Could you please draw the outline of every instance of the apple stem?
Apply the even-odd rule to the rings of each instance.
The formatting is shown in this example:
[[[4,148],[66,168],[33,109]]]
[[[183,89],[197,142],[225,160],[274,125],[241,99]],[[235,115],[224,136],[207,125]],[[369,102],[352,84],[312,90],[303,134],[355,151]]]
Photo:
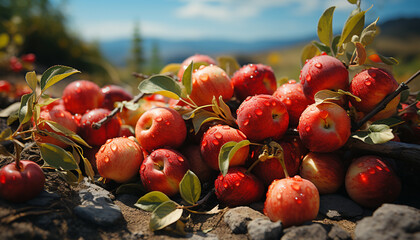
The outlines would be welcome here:
[[[289,175],[287,170],[286,167],[284,160],[284,151],[280,144],[279,144],[276,142],[270,142],[270,146],[272,146],[275,150],[275,155],[276,157],[279,161],[282,167],[286,178],[289,178]]]
[[[178,207],[189,211],[195,213],[199,213],[201,212],[197,212],[190,209],[198,206],[204,203],[209,199],[211,195],[215,193],[215,188],[212,188],[205,196],[194,204],[192,205],[186,206],[182,206]]]
[[[16,165],[15,166],[18,171],[22,171],[21,170],[20,160],[21,148],[17,142],[13,141],[14,146],[15,150],[15,161]]]

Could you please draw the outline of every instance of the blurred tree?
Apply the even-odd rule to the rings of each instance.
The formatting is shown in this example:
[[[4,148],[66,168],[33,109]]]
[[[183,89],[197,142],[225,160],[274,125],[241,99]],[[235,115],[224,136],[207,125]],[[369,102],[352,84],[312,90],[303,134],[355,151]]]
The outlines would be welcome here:
[[[158,42],[155,40],[154,42],[153,40],[152,46],[150,64],[149,70],[151,74],[159,73],[163,65],[160,55],[159,46]]]
[[[137,21],[134,26],[133,38],[132,41],[131,56],[129,60],[129,64],[128,64],[131,68],[132,71],[137,72],[139,73],[143,71],[143,65],[144,61],[143,54],[142,39],[140,33],[139,23]]]

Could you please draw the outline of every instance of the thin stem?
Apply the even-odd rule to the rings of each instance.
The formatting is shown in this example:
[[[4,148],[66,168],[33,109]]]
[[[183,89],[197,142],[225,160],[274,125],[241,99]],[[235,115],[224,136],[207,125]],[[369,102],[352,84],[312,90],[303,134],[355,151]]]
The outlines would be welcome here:
[[[198,206],[204,203],[205,202],[209,199],[211,195],[215,193],[215,189],[213,188],[212,187],[211,191],[210,191],[201,199],[194,204],[193,205],[185,206],[179,206],[179,208],[185,209],[189,211],[193,211],[191,210],[190,209]]]

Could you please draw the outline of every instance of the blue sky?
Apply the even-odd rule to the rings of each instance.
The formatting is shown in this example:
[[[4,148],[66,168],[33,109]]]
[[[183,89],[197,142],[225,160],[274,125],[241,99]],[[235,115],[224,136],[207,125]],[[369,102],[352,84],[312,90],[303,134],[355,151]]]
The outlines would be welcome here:
[[[86,40],[95,40],[100,41],[131,37],[135,21],[139,22],[142,37],[146,37],[181,40],[218,39],[249,42],[259,40],[273,39],[282,40],[313,36],[316,32],[317,22],[323,11],[330,6],[337,6],[334,14],[333,25],[336,30],[340,29],[354,6],[344,0],[118,0],[103,0],[99,1],[87,0],[67,0],[63,9],[72,30]],[[399,16],[420,17],[420,0],[362,0],[362,8],[366,9],[373,5],[372,9],[367,13],[367,21],[372,22],[379,16],[379,23]]]

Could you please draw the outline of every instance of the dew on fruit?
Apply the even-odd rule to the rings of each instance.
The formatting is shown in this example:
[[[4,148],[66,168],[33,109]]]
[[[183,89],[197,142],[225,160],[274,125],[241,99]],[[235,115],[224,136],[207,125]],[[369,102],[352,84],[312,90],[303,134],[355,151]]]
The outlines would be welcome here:
[[[306,81],[307,79],[308,83],[311,79],[311,75],[308,74],[306,77]]]
[[[302,199],[301,199],[297,197],[293,198],[295,199],[296,203],[301,204],[302,203]]]
[[[271,105],[269,101],[265,101],[264,104],[264,105],[269,107]]]
[[[181,157],[179,156],[177,157],[179,162],[184,162],[184,159]]]
[[[169,158],[170,156],[168,152],[167,154],[166,152],[165,157]]]
[[[243,123],[244,126],[247,126],[249,123],[249,119],[245,119]]]
[[[214,145],[219,145],[220,144],[218,140],[217,139],[213,139],[212,142]]]
[[[378,166],[376,166],[376,168],[377,170],[382,171],[384,169],[382,167]]]
[[[224,129],[227,130],[231,129],[230,128],[230,127],[226,125],[225,125],[221,127]]]
[[[165,123],[168,127],[171,123],[169,121],[166,121]]]
[[[225,182],[226,183],[223,183],[224,188],[227,188],[228,186],[229,185]]]
[[[389,168],[388,167],[384,167],[384,170],[388,172],[390,172]]]
[[[277,200],[281,200],[282,196],[281,192],[280,194],[279,192],[276,196]]]
[[[215,138],[220,140],[221,138],[222,140],[223,136],[220,132],[216,132],[214,135]]]
[[[292,178],[296,181],[302,181],[302,178],[298,175],[297,175]]]
[[[80,93],[81,91],[80,87],[79,89],[78,87],[76,90],[77,93]]]
[[[301,189],[300,185],[296,183],[292,183],[291,186],[294,190],[299,191]]]
[[[361,173],[359,173],[360,178],[363,183],[367,183],[368,179],[366,175],[367,174]]]
[[[158,122],[160,122],[164,119],[161,117],[157,117],[156,120]]]
[[[328,116],[329,115],[327,111],[323,110],[321,112],[320,110],[319,116],[323,119],[325,120]]]
[[[117,145],[115,144],[111,144],[110,149],[111,147],[111,150],[115,152],[116,150],[117,152]]]
[[[1,184],[5,184],[6,182],[6,177],[3,175],[1,175],[0,178],[0,182]]]
[[[223,72],[220,74],[224,77],[226,77],[228,75],[224,72]]]
[[[309,126],[305,127],[305,131],[308,132],[312,131],[311,130],[311,128],[312,127]]]
[[[373,83],[369,80],[366,80],[364,83],[365,85],[369,86]]]
[[[321,63],[317,63],[316,62],[315,67],[320,68],[322,68],[322,64]]]
[[[202,147],[206,147],[207,145],[207,141],[203,140],[205,141],[202,141]]]
[[[240,182],[239,181],[235,183],[235,186],[239,187],[240,186]]]
[[[370,174],[375,174],[376,172],[375,168],[368,168],[369,175]]]
[[[108,139],[106,142],[106,144],[109,144],[112,140],[113,139]]]
[[[274,107],[278,104],[274,101],[271,103],[273,107]]]
[[[106,155],[104,159],[105,163],[108,163],[110,160],[111,159],[107,156]]]
[[[254,111],[257,116],[261,116],[263,113],[264,112],[260,109],[257,109]]]
[[[246,176],[241,172],[238,172],[238,175],[242,178]]]
[[[371,72],[373,73],[370,73],[371,77],[375,78],[376,77],[376,73],[375,72]]]
[[[292,103],[293,102],[289,99],[291,98],[288,98],[283,102],[287,105],[291,105]]]
[[[219,175],[218,179],[221,181],[222,181],[224,177],[222,176],[224,175]]]
[[[252,75],[250,77],[252,80],[254,76]]]
[[[209,75],[206,73],[204,73],[200,75],[199,78],[199,79],[203,81],[207,81],[209,79]]]
[[[142,170],[143,172],[146,167],[143,163],[140,168],[141,172]]]

